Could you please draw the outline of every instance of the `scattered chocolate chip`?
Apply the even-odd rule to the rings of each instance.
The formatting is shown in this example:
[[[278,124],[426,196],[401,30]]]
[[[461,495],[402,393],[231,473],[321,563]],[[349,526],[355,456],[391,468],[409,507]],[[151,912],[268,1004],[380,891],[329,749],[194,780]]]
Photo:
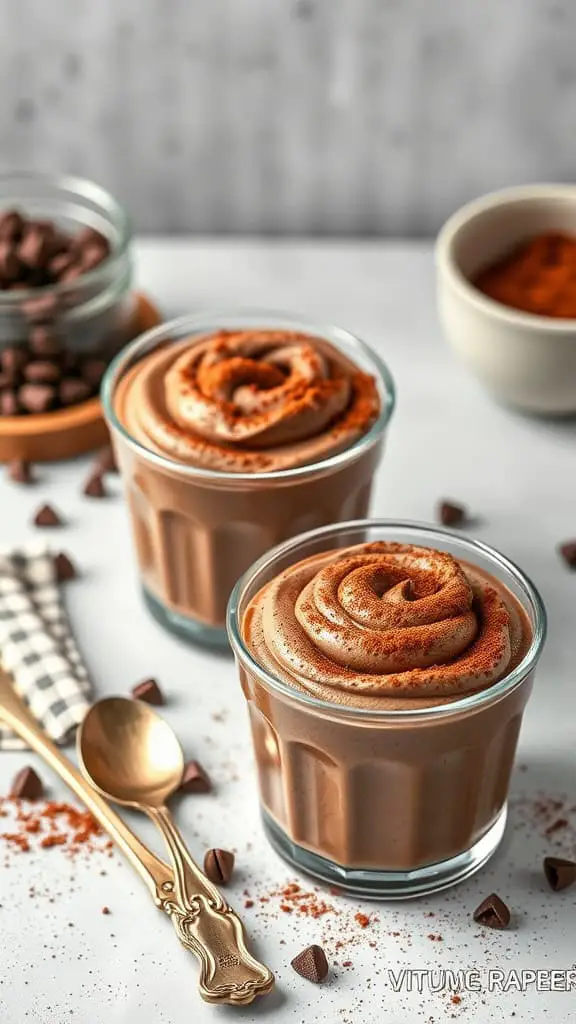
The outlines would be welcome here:
[[[57,582],[67,582],[76,578],[78,574],[75,566],[68,556],[63,552],[59,552],[54,559],[54,566]]]
[[[441,523],[445,526],[460,526],[467,520],[467,513],[463,506],[447,501],[442,501],[438,507],[438,517]]]
[[[12,460],[8,465],[8,473],[9,479],[16,483],[28,484],[32,483],[33,479],[31,472],[30,463],[22,459],[17,459]]]
[[[22,307],[22,311],[30,323],[44,323],[49,322],[58,314],[60,304],[58,296],[53,292],[45,295],[40,295],[26,301]]]
[[[507,928],[510,922],[510,912],[507,906],[496,893],[492,893],[477,907],[473,914],[474,920],[484,926],[496,929],[503,929]]]
[[[26,383],[20,387],[17,394],[18,402],[26,412],[33,414],[41,414],[50,410],[56,401],[56,392],[55,387],[49,384],[33,383]]]
[[[55,527],[63,525],[62,520],[53,508],[50,505],[46,504],[36,512],[34,519],[34,525],[41,527]]]
[[[24,348],[15,346],[4,347],[0,354],[0,364],[4,373],[13,381],[22,371],[28,361],[28,357]]]
[[[553,891],[560,891],[572,885],[576,880],[576,861],[549,856],[544,858],[543,865],[545,876],[550,886]]]
[[[65,406],[74,405],[86,401],[90,398],[92,392],[90,386],[84,381],[76,378],[68,377],[62,380],[59,385],[58,394],[61,404]]]
[[[93,359],[89,359],[81,366],[81,375],[84,381],[94,389],[98,388],[104,375],[106,368],[106,364],[103,360]]]
[[[103,906],[101,912],[104,915],[110,915],[111,911],[110,910],[107,906]]]
[[[17,415],[20,410],[16,394],[13,390],[3,390],[0,394],[0,415],[8,417]]]
[[[46,383],[50,384],[57,383],[61,376],[61,370],[57,363],[49,360],[33,360],[26,365],[23,370],[23,375],[26,381],[33,383]]]
[[[316,984],[320,983],[326,978],[329,969],[326,955],[321,946],[313,944],[309,946],[300,952],[291,962],[293,969],[302,977]]]
[[[234,867],[235,857],[233,853],[227,850],[215,849],[210,849],[205,853],[204,864],[204,869],[205,873],[210,880],[216,884],[227,884],[231,879]]]
[[[576,569],[576,540],[572,540],[564,543],[560,546],[559,550],[562,557],[568,566],[572,569]]]
[[[87,480],[83,488],[83,494],[86,496],[96,498],[105,498],[107,495],[102,476],[98,473],[94,473]]]
[[[24,225],[24,218],[16,211],[10,210],[3,212],[0,216],[0,238],[4,240],[18,241],[21,235]]]
[[[44,789],[42,781],[36,772],[32,767],[27,766],[20,770],[14,778],[10,790],[10,798],[23,799],[32,801],[40,799],[44,794]]]
[[[29,347],[34,355],[45,358],[50,358],[58,356],[62,353],[62,345],[61,341],[50,326],[43,324],[37,324],[31,328],[28,338]]]
[[[131,691],[132,697],[142,701],[151,705],[160,706],[164,705],[165,701],[162,692],[155,679],[149,678],[134,686]]]
[[[207,774],[199,762],[193,760],[186,763],[184,768],[181,782],[179,788],[179,792],[187,794],[205,794],[211,791],[212,787],[211,782]]]
[[[100,450],[95,461],[94,470],[104,475],[111,472],[118,473],[118,466],[115,458],[115,454],[112,445],[108,445]]]

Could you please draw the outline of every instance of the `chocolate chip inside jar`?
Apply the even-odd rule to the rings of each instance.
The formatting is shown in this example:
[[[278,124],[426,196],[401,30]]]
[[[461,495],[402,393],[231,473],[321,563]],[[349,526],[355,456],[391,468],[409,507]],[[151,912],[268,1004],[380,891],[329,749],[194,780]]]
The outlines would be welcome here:
[[[94,271],[108,259],[113,248],[105,234],[87,226],[74,233],[64,230],[53,220],[28,217],[21,211],[9,209],[0,214],[0,418],[43,414],[84,402],[96,395],[108,361],[120,345],[109,346],[109,338],[104,336],[94,348],[94,325],[80,324],[73,329],[67,322],[67,316],[72,308],[90,298],[93,292],[81,287],[83,275]],[[79,281],[77,294],[59,286],[73,281]],[[2,297],[8,293],[11,301],[2,306]],[[73,330],[77,332],[80,343],[77,349]]]

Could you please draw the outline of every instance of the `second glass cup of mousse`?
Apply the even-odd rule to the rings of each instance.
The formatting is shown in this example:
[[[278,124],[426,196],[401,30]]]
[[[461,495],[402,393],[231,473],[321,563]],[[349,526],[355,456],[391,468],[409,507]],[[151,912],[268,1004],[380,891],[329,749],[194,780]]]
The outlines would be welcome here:
[[[350,893],[390,899],[424,894],[457,883],[478,869],[495,851],[503,834],[510,776],[522,717],[545,636],[545,611],[535,587],[513,563],[486,545],[420,524],[384,521],[364,521],[315,530],[280,545],[255,564],[236,585],[229,603],[228,628],[250,714],[265,831],[274,847],[294,866]]]
[[[382,454],[384,436],[394,405],[394,384],[386,365],[369,347],[347,331],[261,311],[185,317],[145,333],[118,356],[104,379],[102,398],[128,500],[146,604],[163,625],[189,639],[217,646],[226,645],[225,617],[228,598],[236,579],[268,549],[301,531],[367,514],[373,475]]]

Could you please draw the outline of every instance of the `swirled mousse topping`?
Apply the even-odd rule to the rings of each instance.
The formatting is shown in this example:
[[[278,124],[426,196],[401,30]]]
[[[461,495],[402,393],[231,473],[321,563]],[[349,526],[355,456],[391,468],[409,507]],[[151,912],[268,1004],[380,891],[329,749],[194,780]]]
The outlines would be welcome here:
[[[119,384],[116,394],[116,411],[131,435],[147,447],[180,462],[226,472],[263,472],[293,468],[326,459],[352,446],[372,425],[380,413],[380,401],[375,379],[364,373],[333,346],[319,338],[286,330],[221,331],[208,337],[188,339],[153,352],[139,361]]]
[[[516,599],[498,580],[444,552],[417,546],[378,542],[320,554],[289,567],[260,591],[247,610],[243,627],[245,638],[257,661],[277,678],[324,699],[342,703],[367,704],[390,699],[432,698],[431,703],[439,703],[488,687],[510,672],[524,654],[531,629]]]

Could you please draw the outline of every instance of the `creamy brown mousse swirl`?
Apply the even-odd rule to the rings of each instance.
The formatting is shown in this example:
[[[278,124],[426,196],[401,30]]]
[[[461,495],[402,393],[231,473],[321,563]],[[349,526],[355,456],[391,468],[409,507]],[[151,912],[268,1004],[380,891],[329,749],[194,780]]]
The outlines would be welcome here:
[[[179,461],[208,468],[236,472],[257,472],[286,469],[317,462],[350,447],[377,419],[381,405],[374,378],[362,372],[334,347],[323,340],[291,331],[260,330],[222,331],[203,338],[193,338],[146,355],[118,389],[118,412],[132,434],[140,441]]]
[[[316,556],[291,566],[268,584],[253,601],[244,626],[248,641],[258,661],[280,678],[328,699],[346,700],[346,696],[412,698],[418,697],[450,699],[491,685],[511,671],[522,643],[522,625],[514,598],[500,582],[444,552],[410,545],[378,542]]]

